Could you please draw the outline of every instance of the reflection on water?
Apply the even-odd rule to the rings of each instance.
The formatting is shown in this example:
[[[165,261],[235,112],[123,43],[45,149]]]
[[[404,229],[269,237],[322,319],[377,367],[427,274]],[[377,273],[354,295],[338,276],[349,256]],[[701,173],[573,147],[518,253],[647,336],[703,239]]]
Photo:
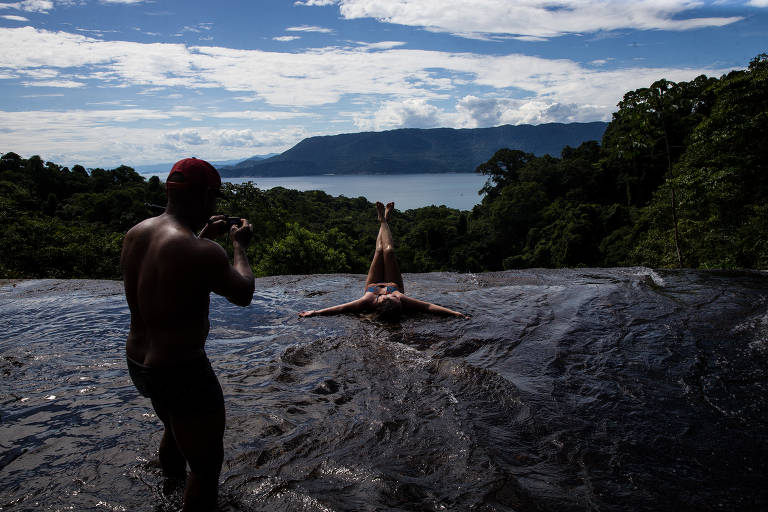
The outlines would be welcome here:
[[[222,510],[552,510],[764,510],[768,508],[768,278],[763,273],[665,272],[636,268],[501,272],[480,275],[436,273],[405,276],[410,294],[473,314],[471,321],[419,316],[393,326],[351,316],[297,319],[297,311],[338,303],[358,294],[363,276],[290,276],[259,279],[253,305],[244,310],[213,297],[208,353],[224,388],[228,415],[220,503]],[[0,285],[0,510],[176,510],[181,494],[165,489],[155,457],[162,429],[148,402],[135,393],[123,362],[128,313],[120,283],[101,281],[44,281]]]

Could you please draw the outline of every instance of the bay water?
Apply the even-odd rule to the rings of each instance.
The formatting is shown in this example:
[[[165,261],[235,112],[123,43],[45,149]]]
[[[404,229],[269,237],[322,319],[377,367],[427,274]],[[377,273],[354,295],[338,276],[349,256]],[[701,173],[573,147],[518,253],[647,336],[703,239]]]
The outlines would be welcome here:
[[[280,187],[302,191],[321,190],[332,196],[363,197],[372,202],[380,201],[385,203],[393,200],[400,211],[433,205],[438,206],[442,205],[461,210],[470,210],[483,199],[478,192],[487,180],[486,176],[473,173],[448,173],[443,174],[373,175],[332,175],[281,177],[222,177],[223,181],[235,184],[241,184],[249,181],[262,190]],[[158,173],[144,174],[145,177],[156,176],[163,180],[167,177],[167,173]]]

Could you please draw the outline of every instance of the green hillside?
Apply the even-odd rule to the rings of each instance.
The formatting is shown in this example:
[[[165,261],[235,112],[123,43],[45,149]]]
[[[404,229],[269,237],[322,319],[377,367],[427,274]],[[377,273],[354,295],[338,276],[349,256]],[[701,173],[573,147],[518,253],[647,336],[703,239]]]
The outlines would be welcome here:
[[[608,123],[585,123],[526,125],[471,129],[403,129],[380,132],[368,132],[308,138],[282,154],[260,161],[246,161],[234,166],[219,168],[223,176],[289,176],[331,174],[392,174],[473,172],[478,165],[487,160],[501,147],[514,148],[539,156],[547,154],[557,157],[565,146],[576,146],[587,140],[600,140]]]

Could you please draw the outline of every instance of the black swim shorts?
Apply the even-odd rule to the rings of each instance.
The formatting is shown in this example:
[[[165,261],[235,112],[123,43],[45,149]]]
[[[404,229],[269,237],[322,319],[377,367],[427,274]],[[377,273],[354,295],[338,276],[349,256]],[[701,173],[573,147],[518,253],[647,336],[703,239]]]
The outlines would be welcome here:
[[[207,357],[203,356],[195,360],[181,365],[169,367],[149,367],[138,363],[127,357],[127,362],[130,376],[134,384],[141,395],[151,399],[156,410],[162,410],[176,416],[192,416],[209,414],[216,411],[224,405],[222,389]]]

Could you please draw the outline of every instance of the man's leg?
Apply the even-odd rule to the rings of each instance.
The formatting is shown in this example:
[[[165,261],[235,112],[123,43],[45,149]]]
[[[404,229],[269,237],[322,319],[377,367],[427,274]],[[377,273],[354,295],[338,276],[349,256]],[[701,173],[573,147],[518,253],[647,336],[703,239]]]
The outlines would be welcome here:
[[[184,496],[183,512],[215,510],[218,491],[218,482],[223,461],[223,436],[225,425],[225,410],[223,406],[213,413],[190,418],[173,416],[171,420],[174,434],[179,448],[189,464],[190,468],[187,480]]]
[[[186,461],[179,449],[173,431],[169,413],[157,402],[153,400],[152,405],[158,417],[162,421],[164,428],[164,433],[159,446],[159,459],[164,475],[168,478],[180,479],[183,482],[186,476]]]
[[[395,254],[393,239],[391,231],[388,223],[391,213],[394,208],[394,203],[391,202],[386,205],[384,216],[381,224],[379,238],[382,249],[384,272],[384,277],[386,282],[393,282],[397,284],[400,292],[404,293],[404,286],[402,277]],[[379,246],[379,241],[377,241],[377,251]]]

